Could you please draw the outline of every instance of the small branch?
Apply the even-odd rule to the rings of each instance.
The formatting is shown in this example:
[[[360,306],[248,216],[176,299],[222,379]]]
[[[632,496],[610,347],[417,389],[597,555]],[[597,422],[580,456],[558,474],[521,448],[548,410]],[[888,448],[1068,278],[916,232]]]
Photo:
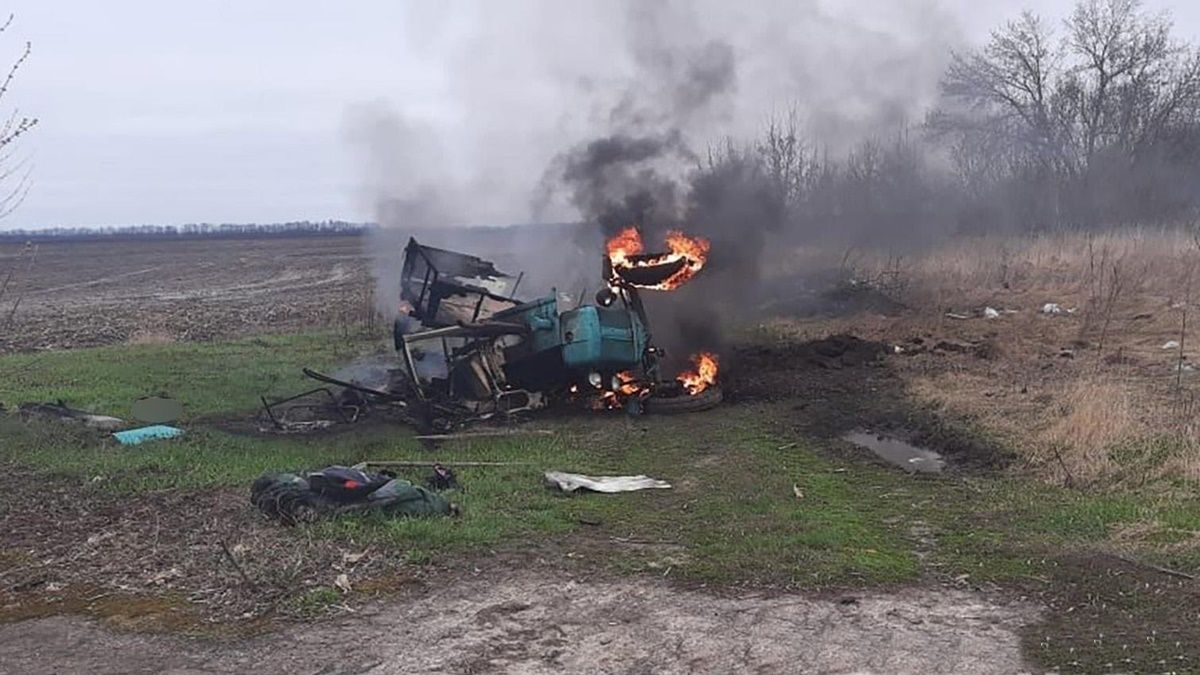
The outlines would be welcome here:
[[[511,436],[524,435],[540,435],[547,436],[555,434],[552,430],[503,429],[499,430],[472,432],[465,432],[453,434],[441,434],[416,436],[416,440],[434,440],[439,441],[477,438]]]
[[[437,465],[448,467],[494,467],[517,466],[533,466],[532,462],[501,462],[479,461],[468,461],[446,462],[430,460],[418,460],[412,461],[402,460],[384,461],[366,461],[356,464],[353,468],[360,470],[370,467],[430,467]]]
[[[1067,467],[1056,444],[1052,448],[1056,458],[1065,475],[1065,485],[1068,487],[1073,487],[1074,483],[1074,478],[1070,471]]]
[[[1189,580],[1196,580],[1194,575],[1180,571],[1155,565],[1117,554],[1113,554],[1114,557],[1122,561],[1135,566],[1141,567],[1173,577]]]
[[[5,323],[6,328],[11,326],[23,298],[23,296],[18,296],[7,316]]]
[[[1185,300],[1181,315],[1181,325],[1178,352],[1176,380],[1176,395],[1179,396],[1182,390],[1182,382],[1183,364],[1185,356],[1184,351],[1184,346],[1186,334],[1188,309],[1191,302],[1191,284],[1192,268],[1189,266],[1186,279],[1185,296]]]
[[[11,268],[7,274],[2,284],[0,284],[0,301],[2,301],[6,291],[12,278],[14,272]]]
[[[242,567],[235,558],[224,540],[220,540],[219,544],[226,558],[237,571],[246,585],[253,589],[255,585]]]

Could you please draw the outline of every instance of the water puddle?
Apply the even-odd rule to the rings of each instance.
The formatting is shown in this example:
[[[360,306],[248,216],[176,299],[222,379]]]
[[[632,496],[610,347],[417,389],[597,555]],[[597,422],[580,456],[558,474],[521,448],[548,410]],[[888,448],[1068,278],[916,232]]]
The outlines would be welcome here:
[[[869,432],[855,431],[843,435],[842,438],[858,446],[869,450],[884,461],[913,473],[940,473],[946,465],[940,454],[891,437]]]

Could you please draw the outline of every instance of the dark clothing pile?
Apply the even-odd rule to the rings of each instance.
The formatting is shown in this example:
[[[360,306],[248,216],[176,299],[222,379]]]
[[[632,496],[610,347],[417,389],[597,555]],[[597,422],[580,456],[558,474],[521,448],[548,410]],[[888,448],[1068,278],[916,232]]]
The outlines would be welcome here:
[[[451,515],[454,509],[451,503],[442,496],[425,488],[385,474],[376,474],[341,466],[332,466],[303,476],[292,473],[267,473],[254,482],[251,488],[251,503],[265,514],[286,524],[313,521],[325,515],[358,512],[374,512],[397,516],[440,516]]]

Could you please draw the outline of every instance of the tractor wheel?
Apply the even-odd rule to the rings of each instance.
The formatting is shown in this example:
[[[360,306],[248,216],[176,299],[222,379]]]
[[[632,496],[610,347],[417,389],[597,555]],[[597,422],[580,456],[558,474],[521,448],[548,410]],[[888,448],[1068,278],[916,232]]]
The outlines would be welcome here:
[[[646,414],[676,414],[708,410],[718,405],[724,399],[720,386],[711,386],[702,392],[696,395],[681,394],[676,396],[664,397],[650,396],[643,403]]]

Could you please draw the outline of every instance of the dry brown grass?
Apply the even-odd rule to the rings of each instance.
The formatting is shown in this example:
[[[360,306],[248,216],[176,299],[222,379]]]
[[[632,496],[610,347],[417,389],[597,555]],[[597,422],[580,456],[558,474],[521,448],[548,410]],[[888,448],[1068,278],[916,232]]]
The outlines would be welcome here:
[[[177,341],[175,337],[168,330],[161,328],[144,328],[135,330],[125,342],[131,345],[158,345],[171,344]]]
[[[1026,293],[1043,291],[1070,299],[1084,299],[1093,285],[1099,281],[1102,268],[1115,264],[1129,270],[1139,283],[1138,290],[1177,294],[1188,265],[1197,261],[1198,248],[1191,232],[1180,229],[1131,228],[1117,231],[1091,234],[1063,233],[1022,236],[988,236],[953,239],[942,245],[911,257],[906,268],[913,280],[913,287],[927,291],[937,289],[958,292],[985,291],[1015,287]],[[875,258],[874,266],[884,265],[887,261]]]
[[[1070,480],[1087,482],[1114,475],[1117,469],[1112,457],[1111,450],[1121,444],[1147,434],[1149,430],[1143,428],[1134,406],[1134,395],[1129,385],[1101,377],[1086,377],[1068,383],[1057,397],[1056,404],[1044,410],[1044,430],[1036,434],[1038,442],[1032,450],[1042,453],[1051,452],[1055,463],[1066,472]]]
[[[871,279],[886,273],[904,276],[905,302],[912,310],[897,319],[865,315],[796,323],[796,335],[846,331],[899,344],[922,335],[928,344],[944,339],[995,343],[999,353],[988,360],[964,355],[926,354],[895,361],[913,396],[974,420],[1023,454],[1030,465],[1053,481],[1140,481],[1179,476],[1200,480],[1200,365],[1177,378],[1176,365],[1200,360],[1200,287],[1200,246],[1191,230],[1133,228],[1110,232],[955,238],[920,253],[899,257],[891,252],[854,251],[839,255],[840,265],[861,279]],[[946,312],[974,315],[985,307],[1011,311],[996,319],[949,319]],[[800,253],[803,266],[813,267],[823,254],[811,250]],[[1040,312],[1047,302],[1074,311],[1051,317]],[[1168,341],[1181,341],[1184,348],[1163,349]],[[826,268],[834,254],[823,253]]]

